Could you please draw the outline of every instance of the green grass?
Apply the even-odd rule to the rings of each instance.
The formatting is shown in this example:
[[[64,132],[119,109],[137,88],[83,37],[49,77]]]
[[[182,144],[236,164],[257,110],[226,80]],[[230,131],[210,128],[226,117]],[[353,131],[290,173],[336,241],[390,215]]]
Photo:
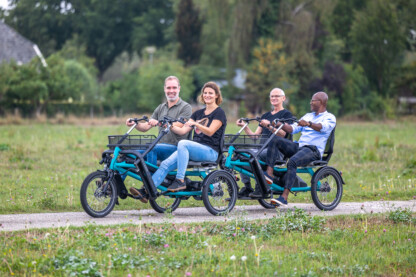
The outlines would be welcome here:
[[[14,125],[0,125],[0,198],[1,204],[0,213],[24,213],[57,211],[81,211],[79,200],[79,188],[84,178],[91,172],[102,167],[98,163],[101,157],[101,152],[106,149],[107,135],[122,134],[128,129],[121,123],[113,126],[52,125],[48,124]],[[330,165],[342,171],[345,182],[343,201],[383,200],[407,200],[416,198],[416,123],[413,119],[397,123],[357,123],[339,122],[337,127],[335,149]],[[125,199],[115,209],[138,209],[150,207],[132,199]],[[296,197],[291,196],[289,202],[312,202],[310,193],[299,193]],[[192,206],[203,206],[201,201],[189,200],[181,202],[181,207]],[[237,132],[237,127],[231,122],[227,128],[227,133]],[[126,186],[141,186],[141,184],[128,180]],[[258,204],[253,201],[240,202],[236,204]]]
[[[277,213],[274,219],[253,222],[234,220],[224,223],[207,223],[187,225],[177,225],[170,223],[155,225],[124,225],[108,227],[100,227],[92,224],[81,228],[60,228],[44,230],[31,230],[3,233],[1,237],[1,248],[2,262],[0,268],[0,275],[33,276],[201,276],[412,276],[416,274],[416,236],[415,229],[416,219],[410,210],[395,210],[383,215],[362,214],[355,216],[345,216],[332,218],[312,217],[302,210],[296,209],[281,214]]]

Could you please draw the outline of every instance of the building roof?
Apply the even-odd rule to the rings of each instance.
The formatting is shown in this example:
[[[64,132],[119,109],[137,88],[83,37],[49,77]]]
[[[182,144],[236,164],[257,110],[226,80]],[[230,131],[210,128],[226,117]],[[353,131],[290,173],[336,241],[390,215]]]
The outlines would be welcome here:
[[[9,26],[0,20],[0,64],[4,61],[9,62],[13,59],[19,64],[23,64],[28,63],[32,59],[37,56],[36,52],[34,48],[35,44],[22,36]]]

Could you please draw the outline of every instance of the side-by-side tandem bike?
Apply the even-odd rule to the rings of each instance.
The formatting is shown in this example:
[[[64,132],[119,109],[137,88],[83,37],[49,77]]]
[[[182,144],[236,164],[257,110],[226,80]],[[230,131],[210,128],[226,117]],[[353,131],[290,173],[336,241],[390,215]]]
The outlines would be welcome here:
[[[256,120],[260,123],[260,118],[241,118],[245,123],[236,135],[226,135],[225,140],[225,146],[228,147],[228,154],[224,164],[225,169],[244,174],[255,180],[256,184],[264,196],[259,198],[244,197],[238,198],[242,200],[257,200],[264,207],[268,209],[276,208],[276,205],[272,204],[270,200],[274,197],[283,193],[284,187],[284,176],[287,171],[286,163],[288,158],[278,160],[274,166],[274,177],[273,184],[269,185],[266,181],[263,173],[266,168],[265,162],[258,159],[259,154],[267,147],[273,138],[283,126],[282,124],[274,130],[273,135],[266,137],[259,135],[241,135],[241,133],[250,121]],[[327,166],[333,152],[335,137],[335,127],[327,141],[324,154],[321,160],[317,160],[312,162],[306,167],[297,168],[297,173],[305,173],[311,177],[310,186],[297,174],[297,180],[291,189],[292,193],[296,194],[300,192],[310,192],[314,203],[320,210],[332,210],[338,205],[342,197],[344,183],[341,172],[332,167]],[[276,126],[278,122],[285,123],[291,123],[296,121],[296,118],[288,119],[274,119],[274,125]]]
[[[147,116],[141,118],[134,118],[130,120],[135,124],[123,135],[109,136],[109,149],[104,151],[100,163],[104,165],[103,169],[93,172],[86,177],[81,186],[80,198],[83,209],[92,217],[104,217],[111,212],[120,199],[132,198],[139,199],[127,191],[123,179],[130,177],[142,182],[149,196],[149,203],[154,210],[160,213],[177,209],[181,201],[192,197],[197,200],[202,200],[208,212],[214,215],[226,215],[234,208],[238,195],[238,188],[235,174],[239,172],[247,175],[254,180],[265,196],[260,198],[243,197],[242,200],[257,200],[264,207],[269,209],[277,207],[269,201],[275,196],[282,193],[284,188],[283,177],[287,170],[286,166],[286,160],[277,161],[274,170],[275,181],[270,185],[266,182],[263,173],[265,162],[258,160],[258,154],[265,149],[272,139],[256,135],[240,135],[244,128],[253,120],[261,121],[259,118],[242,118],[245,124],[236,135],[225,135],[221,142],[221,152],[216,162],[199,162],[189,161],[185,177],[187,186],[186,190],[175,192],[170,192],[166,189],[175,179],[176,171],[169,172],[162,184],[155,188],[151,176],[158,169],[158,165],[149,163],[145,157],[169,131],[174,122],[186,123],[182,118],[174,119],[166,117],[159,121],[160,126],[164,127],[157,137],[152,135],[129,135],[139,122],[148,121]],[[324,210],[333,210],[339,203],[342,196],[344,182],[339,171],[327,165],[332,154],[335,136],[333,131],[328,140],[323,159],[315,161],[306,167],[298,168],[297,173],[308,173],[311,177],[311,183],[309,187],[299,176],[297,184],[290,190],[294,193],[311,191],[313,201],[318,208]],[[293,122],[294,119],[278,119],[274,122]],[[199,177],[199,181],[193,181],[188,177]],[[283,125],[273,132],[275,136]]]
[[[237,199],[237,184],[234,176],[225,170],[216,170],[223,157],[221,152],[216,162],[199,162],[189,161],[185,177],[187,186],[186,190],[175,192],[170,192],[166,189],[175,179],[176,171],[169,172],[162,184],[156,188],[153,183],[152,175],[159,167],[144,160],[147,154],[151,151],[164,135],[170,132],[170,128],[174,122],[186,123],[181,119],[174,119],[166,117],[158,122],[164,128],[157,137],[150,135],[129,135],[140,121],[148,121],[148,117],[139,118],[133,118],[134,125],[123,136],[109,136],[109,149],[103,152],[100,164],[104,164],[104,168],[88,175],[81,186],[80,198],[83,209],[92,217],[103,217],[109,214],[117,203],[118,199],[137,198],[128,192],[123,181],[124,177],[130,177],[142,182],[149,196],[149,203],[155,211],[162,213],[175,210],[180,204],[181,200],[185,200],[192,197],[198,200],[202,200],[207,210],[214,215],[228,214],[233,208]],[[191,181],[188,177],[193,176],[200,177],[201,181]]]

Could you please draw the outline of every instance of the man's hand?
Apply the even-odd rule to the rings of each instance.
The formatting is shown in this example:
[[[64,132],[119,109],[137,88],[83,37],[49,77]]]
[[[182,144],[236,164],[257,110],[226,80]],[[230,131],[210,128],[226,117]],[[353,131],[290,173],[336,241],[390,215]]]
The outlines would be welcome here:
[[[304,127],[308,127],[309,126],[309,122],[302,119],[302,121],[301,119],[298,123],[299,126]]]
[[[159,121],[155,119],[151,119],[148,121],[148,125],[151,125],[153,127],[157,126],[159,123]]]
[[[135,123],[134,121],[130,121],[131,118],[128,118],[126,121],[126,125],[129,127],[133,126]]]
[[[237,126],[241,127],[244,126],[245,122],[241,121],[243,120],[238,119],[236,122]]]

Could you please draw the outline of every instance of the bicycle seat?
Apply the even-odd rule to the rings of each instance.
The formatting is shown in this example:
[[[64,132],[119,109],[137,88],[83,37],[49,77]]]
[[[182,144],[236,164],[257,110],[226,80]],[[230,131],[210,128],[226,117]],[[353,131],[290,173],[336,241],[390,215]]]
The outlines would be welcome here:
[[[334,128],[331,132],[330,136],[329,136],[327,141],[326,144],[323,156],[321,160],[316,160],[311,162],[308,166],[323,166],[327,165],[333,153],[333,151],[335,140],[335,128],[337,127],[334,127]]]

